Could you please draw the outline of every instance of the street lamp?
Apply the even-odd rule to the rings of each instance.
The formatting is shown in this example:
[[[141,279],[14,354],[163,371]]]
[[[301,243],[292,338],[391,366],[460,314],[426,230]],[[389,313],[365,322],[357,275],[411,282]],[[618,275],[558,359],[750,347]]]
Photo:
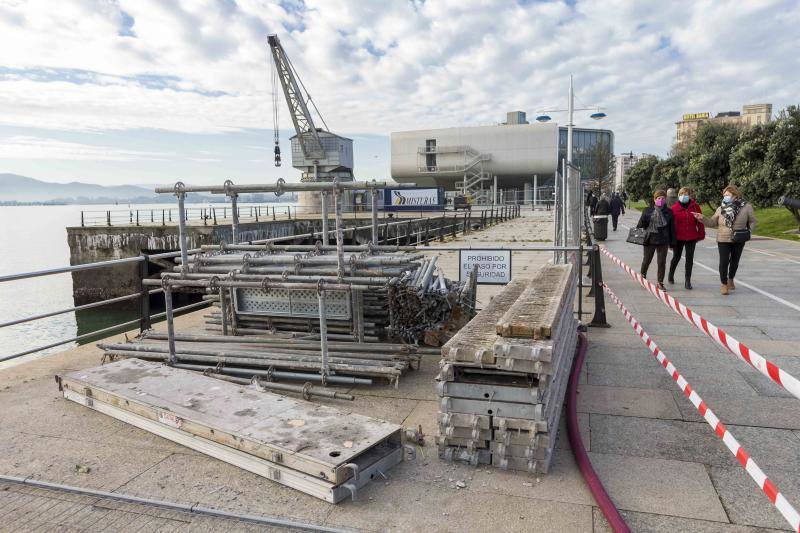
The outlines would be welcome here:
[[[568,109],[552,109],[542,110],[536,118],[537,122],[547,122],[551,120],[549,113],[564,112],[568,112],[567,137],[567,163],[572,163],[572,159],[573,153],[572,149],[573,127],[573,115],[574,111],[595,111],[589,116],[594,120],[600,120],[607,117],[606,113],[602,112],[600,107],[574,108],[574,101],[573,78],[571,74],[570,77],[568,99]]]

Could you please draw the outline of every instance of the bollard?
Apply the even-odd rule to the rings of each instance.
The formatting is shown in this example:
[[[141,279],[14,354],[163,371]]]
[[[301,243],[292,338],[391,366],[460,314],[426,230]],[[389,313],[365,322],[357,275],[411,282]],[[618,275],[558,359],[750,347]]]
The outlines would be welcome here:
[[[594,315],[591,321],[588,325],[591,327],[596,327],[607,328],[611,327],[606,320],[601,261],[600,251],[598,246],[594,245],[590,253],[592,254],[593,275],[592,280],[592,291],[594,291],[594,300],[595,306]]]

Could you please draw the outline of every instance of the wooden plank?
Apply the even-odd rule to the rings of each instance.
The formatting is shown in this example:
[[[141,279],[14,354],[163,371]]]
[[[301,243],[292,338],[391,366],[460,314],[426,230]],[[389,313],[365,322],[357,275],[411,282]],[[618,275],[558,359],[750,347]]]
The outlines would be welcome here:
[[[547,339],[551,337],[554,325],[564,305],[571,288],[574,283],[571,264],[549,264],[542,267],[512,305],[496,322],[495,327],[496,333],[505,337],[530,337],[536,339]]]
[[[297,471],[280,464],[270,462],[240,451],[197,436],[177,428],[170,427],[70,390],[63,390],[65,398],[176,443],[218,459],[253,473],[331,503],[337,503],[351,496],[349,489],[331,483]],[[368,483],[375,472],[384,472],[403,460],[403,448],[396,448],[361,471],[355,485],[360,488]]]
[[[442,358],[451,361],[459,361],[494,364],[494,353],[493,346],[497,338],[495,323],[511,306],[530,282],[529,278],[514,278],[469,322],[442,347]]]
[[[294,469],[338,485],[353,475],[347,463],[359,463],[359,457],[375,445],[387,440],[399,442],[400,426],[338,409],[298,400],[229,383],[196,373],[136,359],[127,359],[99,367],[72,373],[62,378],[62,387],[149,419]]]

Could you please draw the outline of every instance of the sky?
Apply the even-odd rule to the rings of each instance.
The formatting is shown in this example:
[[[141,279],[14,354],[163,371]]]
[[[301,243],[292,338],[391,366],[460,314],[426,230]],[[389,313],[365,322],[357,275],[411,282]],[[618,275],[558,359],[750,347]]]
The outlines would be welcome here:
[[[674,142],[675,122],[685,113],[737,110],[747,103],[772,103],[774,112],[800,102],[800,3],[796,0],[678,1],[609,0],[545,1],[499,0],[67,0],[0,0],[0,173],[11,172],[55,182],[82,181],[109,185],[174,183],[217,184],[229,178],[237,183],[299,179],[299,172],[288,165],[289,137],[293,133],[286,103],[280,95],[279,129],[285,166],[274,167],[271,67],[266,35],[276,33],[331,131],[354,139],[356,178],[390,178],[389,132],[422,128],[496,124],[505,120],[506,111],[523,110],[533,117],[539,110],[566,107],[569,74],[573,74],[578,107],[601,106],[608,117],[598,124],[587,117],[591,112],[576,112],[575,125],[613,129],[616,152],[667,154]],[[565,114],[551,113],[555,122],[566,123]]]

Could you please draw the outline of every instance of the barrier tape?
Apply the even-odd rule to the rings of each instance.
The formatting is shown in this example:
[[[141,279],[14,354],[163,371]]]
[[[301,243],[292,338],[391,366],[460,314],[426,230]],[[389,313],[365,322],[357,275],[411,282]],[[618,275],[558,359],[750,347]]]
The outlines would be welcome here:
[[[716,342],[721,346],[786,390],[796,398],[800,399],[800,381],[796,378],[742,343],[689,308],[645,278],[639,273],[613,254],[606,247],[600,247],[601,251],[610,259],[628,273],[631,277],[668,307]]]
[[[671,376],[678,386],[742,466],[790,525],[793,531],[800,532],[800,515],[779,490],[777,486],[769,480],[765,474],[698,394],[690,385],[647,333],[608,286],[604,283],[603,288],[621,311],[628,323],[646,345],[656,359],[666,371]]]

